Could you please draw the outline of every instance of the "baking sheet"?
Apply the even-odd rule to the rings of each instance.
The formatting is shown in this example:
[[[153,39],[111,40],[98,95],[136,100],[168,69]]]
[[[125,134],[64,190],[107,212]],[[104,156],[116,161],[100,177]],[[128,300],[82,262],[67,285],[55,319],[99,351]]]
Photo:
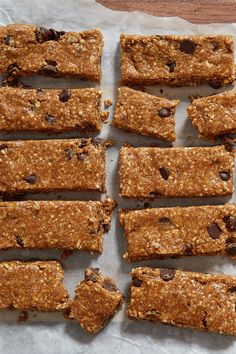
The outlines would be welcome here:
[[[104,330],[95,336],[84,333],[78,324],[65,320],[62,314],[29,313],[29,320],[17,325],[18,311],[0,311],[0,353],[38,354],[45,353],[51,354],[106,353],[138,353],[180,354],[185,352],[198,354],[207,353],[235,353],[236,343],[232,337],[176,328],[144,322],[133,322],[125,316],[126,304]],[[229,34],[236,35],[236,24],[195,25],[178,18],[162,18],[140,13],[114,12],[103,7],[92,0],[60,0],[56,1],[44,0],[39,1],[29,0],[20,1],[10,0],[0,0],[0,24],[27,23],[63,30],[72,30],[76,31],[100,27],[105,37],[105,45],[102,63],[103,69],[103,78],[101,84],[104,99],[108,97],[115,103],[120,74],[119,69],[119,52],[118,45],[120,33],[141,34]],[[62,261],[65,272],[65,283],[73,297],[75,286],[83,277],[84,269],[88,266],[99,267],[104,274],[113,276],[120,289],[128,296],[129,273],[133,266],[148,265],[162,267],[174,267],[188,270],[236,275],[236,263],[224,257],[199,257],[174,260],[139,262],[129,265],[122,257],[125,251],[125,244],[122,231],[117,221],[117,210],[113,217],[111,230],[105,237],[103,254],[98,256],[77,252]],[[146,146],[154,143],[162,146],[167,145],[155,139],[140,137],[123,132],[106,124],[99,137],[113,139],[118,143],[107,152],[107,194],[117,200],[119,207],[132,208],[141,208],[144,202],[122,200],[118,195],[118,149],[122,144],[128,142],[137,146]],[[197,134],[185,114],[189,94],[206,95],[216,92],[212,88],[203,86],[195,88],[163,88],[162,95],[159,87],[146,87],[145,91],[169,98],[179,98],[181,102],[177,109],[176,119],[177,127],[177,140],[175,145],[188,146],[205,145],[209,144],[197,138]],[[69,88],[92,86],[97,87],[93,83],[51,78],[33,77],[23,81],[36,87]],[[40,251],[19,250],[0,252],[0,260],[20,259],[25,260],[32,258],[45,259],[61,259],[61,253],[57,251]],[[151,202],[151,206],[165,206],[215,204],[235,201],[234,198],[158,200]],[[100,199],[99,193],[75,193],[58,193],[27,195],[27,199]],[[0,135],[0,139],[51,138],[79,137],[79,133],[67,133],[59,135],[35,134],[21,134]],[[109,109],[111,121],[114,105]],[[231,88],[227,87],[219,91]]]

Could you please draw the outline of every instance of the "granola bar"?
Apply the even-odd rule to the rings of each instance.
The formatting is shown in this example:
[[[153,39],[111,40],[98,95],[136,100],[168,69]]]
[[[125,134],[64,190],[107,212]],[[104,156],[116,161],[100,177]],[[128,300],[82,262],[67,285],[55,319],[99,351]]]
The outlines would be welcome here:
[[[135,148],[131,147],[122,147],[120,151],[120,193],[122,197],[133,198],[175,197],[196,197],[219,196],[230,195],[233,191],[233,172],[234,162],[233,155],[226,150],[224,146],[216,146],[214,147],[194,147],[186,148],[182,147],[170,148],[144,147]]]
[[[231,90],[223,93],[201,98],[194,99],[192,103],[187,107],[187,113],[194,126],[198,129],[199,133],[203,138],[207,139],[211,139],[215,140],[218,136],[222,135],[236,132],[236,90]]]
[[[124,256],[129,262],[152,259],[163,259],[169,257],[176,257],[219,254],[221,255],[236,256],[236,205],[225,204],[227,205],[215,206],[210,205],[204,206],[161,208],[157,208],[138,210],[120,210],[119,215],[119,220],[124,229],[125,235],[127,242],[127,251]]]
[[[108,321],[119,309],[124,301],[124,295],[120,292],[111,278],[106,278],[100,273],[98,268],[88,268],[85,272],[85,279],[76,287],[76,296],[70,306],[69,318],[77,320],[85,331],[92,333],[96,333],[105,327]]]
[[[164,35],[166,36],[154,35],[149,36],[141,35],[128,35],[122,34],[120,38],[121,54],[121,76],[123,84],[148,84],[146,85],[156,84],[172,86],[194,86],[207,82],[217,89],[222,85],[234,82],[234,57],[233,36],[215,36],[211,35],[207,36],[173,35]]]
[[[30,191],[30,192],[62,190],[86,190],[103,192],[105,188],[104,184],[105,180],[105,151],[109,143],[94,139],[56,139],[53,140],[4,141],[0,142],[0,193],[5,194],[15,194]]]
[[[9,202],[0,202],[0,249],[21,248],[34,248],[38,249],[45,248],[55,248],[73,250],[82,250],[99,252],[103,252],[103,241],[104,233],[109,231],[111,218],[111,213],[116,204],[110,198],[102,202],[98,201],[31,201]]]
[[[93,88],[79,89],[50,90],[34,89],[21,89],[6,87],[0,89],[0,128],[3,132],[18,131],[22,130],[31,131],[43,131],[59,133],[70,130],[89,131],[99,132],[101,129],[101,124],[103,120],[103,115],[101,111],[101,91]]]
[[[89,30],[81,32],[71,32],[57,31],[54,29],[47,29],[43,27],[37,27],[33,25],[17,24],[12,24],[5,26],[0,26],[0,73],[6,73],[9,77],[38,74],[53,76],[60,76],[74,78],[86,79],[99,82],[101,78],[101,59],[103,44],[103,38],[102,33],[98,30]]]
[[[68,307],[69,303],[68,298],[68,293],[62,283],[64,274],[63,270],[59,262],[53,261],[19,262],[21,261],[7,261],[3,262],[0,262],[0,308],[27,309],[45,311],[55,311],[62,310]]]
[[[185,327],[212,332],[218,332],[222,334],[236,335],[236,313],[235,309],[236,293],[236,278],[225,275],[219,275],[205,274],[168,269],[137,268],[132,270],[131,274],[133,280],[131,288],[131,298],[128,310],[128,316],[133,319],[149,320],[154,322],[172,325],[179,327]]]
[[[165,140],[174,141],[176,137],[175,132],[175,123],[174,116],[176,107],[179,102],[178,100],[170,100],[152,95],[125,87],[118,88],[119,94],[118,101],[116,107],[112,125],[119,128],[134,133],[149,136],[151,136]]]

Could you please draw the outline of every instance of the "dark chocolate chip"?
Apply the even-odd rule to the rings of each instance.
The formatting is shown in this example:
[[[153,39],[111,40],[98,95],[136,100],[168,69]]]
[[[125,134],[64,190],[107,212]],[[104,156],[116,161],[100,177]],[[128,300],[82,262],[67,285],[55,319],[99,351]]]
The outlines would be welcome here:
[[[132,285],[136,287],[141,287],[141,286],[143,282],[142,280],[135,277],[132,279]]]
[[[185,256],[186,255],[192,255],[192,245],[187,243],[185,244],[184,244],[182,249]]]
[[[236,292],[236,286],[232,287],[227,290],[228,292],[232,292],[232,293]]]
[[[51,39],[57,41],[58,41],[60,37],[60,33],[54,29],[52,28],[50,28],[49,31],[51,35]]]
[[[168,66],[169,70],[170,73],[174,72],[175,66],[176,66],[176,62],[175,61],[171,61],[171,60],[167,62],[166,65]]]
[[[50,124],[52,124],[56,122],[56,118],[54,116],[47,114],[45,116],[45,120]]]
[[[36,39],[37,41],[42,43],[43,42],[48,41],[52,39],[52,35],[50,31],[46,28],[44,27],[40,27],[36,29],[35,33]]]
[[[3,150],[4,150],[8,148],[8,145],[6,144],[1,144],[0,147],[0,151]]]
[[[213,51],[217,51],[219,48],[219,43],[215,41],[212,41],[211,43]]]
[[[211,238],[214,239],[218,239],[221,233],[221,229],[219,227],[216,223],[214,223],[210,225],[208,229],[208,233]]]
[[[165,281],[169,281],[173,279],[175,275],[175,270],[171,269],[161,269],[160,271],[160,275],[161,279]]]
[[[111,292],[117,292],[118,290],[118,289],[112,281],[108,278],[106,278],[105,280],[104,278],[103,287],[104,288],[107,290]]]
[[[166,108],[163,108],[159,110],[158,113],[160,117],[165,118],[171,116],[172,112],[170,109]]]
[[[36,183],[36,179],[37,179],[36,175],[32,175],[34,174],[30,175],[29,175],[23,178],[23,180],[30,184],[35,184]]]
[[[4,38],[4,43],[8,45],[10,44],[11,37],[9,34],[5,37]]]
[[[222,87],[222,83],[220,83],[220,82],[215,80],[211,80],[210,82],[209,80],[209,84],[212,88],[216,89],[220,89]]]
[[[162,166],[159,170],[162,178],[165,180],[167,180],[169,178],[169,174],[170,174],[167,168],[163,167]]]
[[[83,152],[79,153],[77,153],[77,159],[81,161],[85,160],[87,158],[88,154],[89,153]]]
[[[103,224],[103,228],[105,232],[108,232],[110,229],[110,225],[108,224]]]
[[[15,237],[17,243],[20,247],[24,247],[24,243],[22,239],[18,236]]]
[[[59,95],[59,100],[62,102],[67,102],[69,99],[71,95],[71,92],[69,90],[65,89],[61,91]]]
[[[159,217],[159,222],[164,223],[171,223],[171,221],[169,217],[161,217],[160,219]]]
[[[53,76],[57,76],[58,71],[57,66],[57,62],[50,60],[46,60],[46,62],[47,64],[42,66],[41,73],[43,74]]]
[[[228,246],[226,250],[227,254],[231,256],[236,256],[236,243],[229,245]]]
[[[81,140],[78,146],[82,148],[88,145],[88,140],[84,139],[81,139]]]
[[[226,224],[226,228],[230,231],[236,231],[236,218],[233,216],[227,216],[229,217],[225,217],[223,220]]]
[[[180,50],[185,53],[187,54],[191,54],[195,51],[196,45],[193,41],[186,39],[184,40],[180,43]]]
[[[219,172],[219,174],[220,178],[224,181],[228,181],[230,178],[230,172],[228,171],[223,171]]]
[[[73,150],[69,148],[67,148],[63,151],[65,151],[67,160],[72,160],[73,156]]]

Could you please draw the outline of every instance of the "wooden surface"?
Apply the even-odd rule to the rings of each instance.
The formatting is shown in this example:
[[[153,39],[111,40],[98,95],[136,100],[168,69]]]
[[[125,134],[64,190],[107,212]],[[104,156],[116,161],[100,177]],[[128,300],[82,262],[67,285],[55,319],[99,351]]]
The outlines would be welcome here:
[[[187,0],[178,1],[172,0],[167,1],[159,0],[95,0],[99,3],[113,10],[128,11],[134,11],[136,10],[159,16],[179,16],[191,22],[196,23],[230,22],[236,22],[236,0],[205,0],[207,1]]]

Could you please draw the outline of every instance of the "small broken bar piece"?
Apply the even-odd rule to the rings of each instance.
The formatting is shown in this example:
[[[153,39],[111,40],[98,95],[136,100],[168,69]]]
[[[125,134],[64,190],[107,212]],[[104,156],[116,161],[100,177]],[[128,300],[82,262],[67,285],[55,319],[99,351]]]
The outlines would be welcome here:
[[[148,85],[155,84],[171,86],[195,86],[204,83],[210,83],[214,88],[218,88],[223,85],[234,82],[234,48],[232,36],[192,35],[166,35],[162,36],[158,35],[129,35],[123,34],[120,36],[121,56],[121,78],[123,84],[136,85]]]
[[[105,191],[105,155],[106,147],[110,146],[109,142],[104,142],[99,139],[53,139],[55,140],[0,141],[0,193],[3,195],[12,195],[27,192],[44,192],[60,190],[70,190]]]
[[[0,73],[5,74],[9,77],[25,76],[37,74],[52,76],[64,76],[62,77],[85,79],[100,82],[101,76],[101,58],[103,46],[103,34],[98,30],[88,30],[81,32],[70,32],[58,31],[54,29],[47,29],[43,27],[37,27],[33,25],[17,24],[11,24],[6,26],[0,26]]]
[[[101,91],[93,88],[79,89],[66,89],[62,90],[48,89],[23,89],[5,87],[0,89],[0,130],[4,132],[19,131],[23,130],[28,131],[42,131],[59,133],[60,132],[75,130],[88,132],[92,131],[98,133],[101,129],[101,124],[104,118],[101,109]]]
[[[130,303],[128,309],[128,315],[131,319],[144,320],[149,320],[157,323],[161,323],[178,327],[185,327],[212,332],[218,332],[222,334],[232,335],[236,335],[236,313],[235,309],[236,295],[236,278],[231,276],[206,274],[168,269],[157,269],[144,267],[133,269],[131,273],[133,282],[132,281]]]
[[[216,146],[214,147],[175,147],[171,148],[141,147],[137,148],[131,147],[122,147],[120,151],[120,196],[127,198],[138,198],[142,199],[146,198],[163,197],[198,197],[221,196],[232,194],[233,190],[233,177],[234,159],[232,154],[226,150],[225,146]]]
[[[193,99],[192,103],[187,107],[187,113],[189,118],[192,122],[194,126],[198,129],[200,136],[206,139],[215,140],[218,136],[227,134],[236,133],[236,90],[231,90],[222,93],[210,96]]]
[[[76,287],[76,297],[71,303],[68,318],[78,321],[84,330],[90,333],[96,333],[106,326],[108,321],[119,309],[124,301],[124,297],[123,295],[116,286],[114,282],[110,277],[106,278],[100,273],[98,268],[88,268],[85,272],[85,279]]]
[[[0,309],[8,308],[15,309],[24,309],[44,311],[58,311],[68,308],[69,302],[68,292],[63,285],[64,272],[59,262],[55,261],[40,261],[32,262],[10,261],[0,262]]]
[[[103,243],[104,233],[109,231],[112,211],[117,204],[111,199],[107,199],[102,202],[98,201],[31,201],[9,202],[0,202],[0,249],[23,248],[33,248],[38,249],[47,248],[54,248],[72,250],[84,250],[94,252],[103,252]]]
[[[119,94],[112,125],[126,131],[138,134],[155,137],[164,140],[171,141],[175,141],[176,136],[175,133],[175,123],[174,116],[176,107],[179,102],[178,100],[171,100],[159,97],[143,92],[126,87],[122,87],[118,89]]]
[[[189,256],[208,255],[221,255],[236,256],[236,205],[225,204],[227,205],[214,206],[210,205],[204,206],[163,208],[155,208],[139,210],[120,210],[119,215],[119,220],[124,229],[127,245],[127,251],[124,256],[130,262],[153,259],[159,259]]]

